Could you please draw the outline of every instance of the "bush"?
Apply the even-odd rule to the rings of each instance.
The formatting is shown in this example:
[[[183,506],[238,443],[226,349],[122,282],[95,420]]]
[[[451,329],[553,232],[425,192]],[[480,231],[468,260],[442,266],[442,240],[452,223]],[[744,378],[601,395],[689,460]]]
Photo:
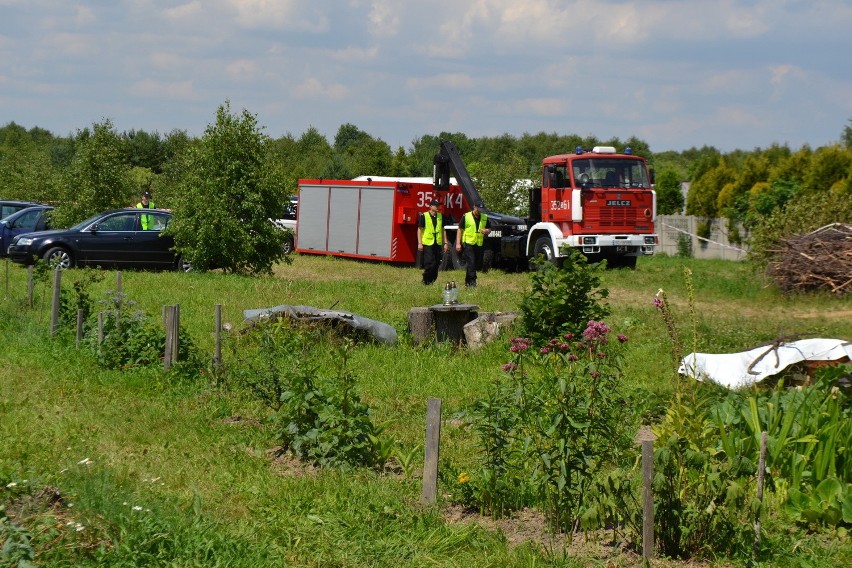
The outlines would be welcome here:
[[[372,422],[370,406],[362,402],[358,394],[356,378],[347,367],[353,343],[349,340],[340,340],[331,332],[324,333],[316,328],[296,328],[288,320],[272,318],[258,322],[234,344],[236,360],[230,372],[238,384],[245,385],[273,411],[271,417],[282,446],[301,459],[320,466],[382,466],[392,451],[392,445],[379,439],[382,429]],[[318,353],[330,344],[336,344],[336,376],[326,377],[319,372]]]
[[[600,274],[603,269],[601,264],[589,264],[586,257],[574,249],[567,249],[561,266],[557,266],[540,258],[535,261],[536,270],[531,273],[531,289],[522,297],[519,308],[523,321],[524,333],[536,344],[544,342],[553,337],[560,337],[567,333],[580,335],[591,320],[601,320],[610,314],[609,307],[602,303],[608,296],[608,290],[600,287]]]
[[[536,504],[544,509],[552,528],[571,532],[579,525],[581,514],[588,505],[588,493],[596,477],[612,467],[624,465],[635,429],[625,397],[621,369],[621,354],[627,338],[620,334],[612,341],[610,328],[602,322],[590,321],[580,337],[569,333],[537,346],[527,338],[514,338],[510,350],[513,359],[503,366],[504,372],[487,397],[474,405],[469,417],[478,436],[482,458],[476,471],[459,473],[454,494],[497,517],[525,505]]]
[[[98,336],[97,314],[92,314],[88,321],[86,342],[95,353],[99,364],[104,368],[120,369],[161,364],[165,353],[166,333],[142,310],[131,310],[135,303],[122,295],[114,292],[107,292],[107,299],[101,302],[107,309],[103,312],[103,342]],[[197,372],[201,365],[201,358],[191,338],[184,329],[180,329],[178,340],[177,369],[191,373]]]

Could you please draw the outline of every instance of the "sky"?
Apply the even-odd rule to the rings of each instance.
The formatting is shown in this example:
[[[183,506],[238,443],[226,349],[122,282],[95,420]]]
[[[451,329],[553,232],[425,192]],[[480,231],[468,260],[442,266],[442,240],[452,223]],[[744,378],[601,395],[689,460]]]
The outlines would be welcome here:
[[[423,135],[457,131],[472,137],[550,133],[625,139],[634,136],[646,141],[654,152],[712,145],[724,152],[785,144],[795,149],[836,144],[852,117],[852,0],[191,0],[187,1],[129,0],[0,0],[0,123],[44,128],[62,137],[108,119],[118,131],[140,130],[165,134],[177,129],[199,137],[214,122],[217,109],[228,101],[233,114],[249,111],[270,137],[299,136],[313,126],[332,143],[339,126],[349,123],[396,148],[410,149],[413,141]]]

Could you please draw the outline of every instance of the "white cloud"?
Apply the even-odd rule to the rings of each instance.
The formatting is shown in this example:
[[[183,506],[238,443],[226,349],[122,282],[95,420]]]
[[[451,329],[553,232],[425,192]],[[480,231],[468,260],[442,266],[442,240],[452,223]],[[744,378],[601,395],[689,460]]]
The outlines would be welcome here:
[[[370,30],[371,34],[387,37],[397,36],[400,24],[400,16],[398,12],[402,11],[402,3],[397,0],[377,0],[372,2],[368,18],[369,23],[371,27]]]
[[[168,19],[180,21],[191,20],[201,15],[203,11],[203,6],[200,0],[193,0],[193,1],[176,7],[164,10],[164,14]]]
[[[94,22],[96,18],[93,10],[89,6],[77,5],[76,10],[75,22],[77,26],[85,26]]]
[[[349,91],[345,86],[338,84],[325,85],[318,79],[314,77],[310,77],[292,89],[292,93],[295,98],[304,99],[324,98],[338,101],[343,99],[347,95]]]
[[[244,80],[253,78],[258,73],[258,65],[256,61],[245,59],[240,59],[227,64],[226,70],[229,77],[236,80]]]
[[[549,98],[530,98],[519,100],[515,106],[517,111],[524,113],[530,113],[543,116],[554,116],[563,114],[566,110],[566,101],[563,99]]]
[[[146,79],[135,83],[130,86],[128,91],[134,95],[139,96],[172,99],[194,100],[198,98],[198,94],[195,91],[192,81],[181,81],[169,83],[165,83],[152,79]]]
[[[326,31],[329,27],[329,21],[324,12],[322,4],[305,0],[227,0],[228,4],[236,13],[236,20],[238,24],[249,29],[258,28],[284,30],[302,30],[314,32]]]
[[[473,79],[468,74],[460,73],[449,73],[426,77],[410,77],[406,82],[406,87],[411,90],[436,89],[443,89],[445,88],[466,90],[474,88],[475,85]]]
[[[349,46],[345,48],[337,50],[329,50],[328,53],[331,58],[339,62],[350,63],[366,62],[376,60],[379,54],[379,50],[377,46],[366,48],[361,48]]]

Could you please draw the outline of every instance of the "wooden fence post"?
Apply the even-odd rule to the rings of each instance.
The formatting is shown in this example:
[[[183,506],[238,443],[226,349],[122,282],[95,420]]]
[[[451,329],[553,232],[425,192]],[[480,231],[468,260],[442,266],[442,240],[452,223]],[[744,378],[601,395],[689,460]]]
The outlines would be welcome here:
[[[98,346],[102,345],[104,340],[104,312],[98,312]]]
[[[172,334],[172,358],[173,362],[178,362],[179,358],[179,340],[180,318],[180,308],[179,304],[173,305],[174,314],[172,320],[172,325],[173,329]]]
[[[116,271],[116,305],[118,310],[121,310],[123,303],[123,279],[121,271]]]
[[[173,363],[178,362],[179,338],[179,305],[164,306],[163,310],[164,314],[165,342],[164,357],[164,371],[168,371]]]
[[[168,371],[172,363],[172,348],[173,344],[171,336],[172,332],[172,323],[173,311],[172,306],[163,306],[163,322],[165,334],[164,356],[163,363],[163,367],[164,371]]]
[[[61,277],[62,270],[57,267],[54,272],[54,281],[51,312],[51,320],[50,335],[52,336],[56,334],[59,326],[59,309],[60,299]]]
[[[647,562],[654,558],[654,507],[653,490],[652,485],[653,481],[654,459],[653,440],[642,440],[642,466],[643,488],[643,534],[642,538],[643,550],[643,557]]]
[[[425,454],[421,503],[435,504],[437,496],[437,480],[439,456],[441,417],[441,399],[435,398],[429,398],[427,408]]]
[[[34,268],[31,264],[28,267],[28,305],[31,309],[34,304]]]

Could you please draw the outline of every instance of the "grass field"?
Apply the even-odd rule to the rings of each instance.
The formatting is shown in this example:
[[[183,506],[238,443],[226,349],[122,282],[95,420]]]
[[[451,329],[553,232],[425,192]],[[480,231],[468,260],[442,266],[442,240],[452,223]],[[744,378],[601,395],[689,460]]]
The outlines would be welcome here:
[[[9,518],[28,518],[29,548],[40,565],[309,566],[542,566],[633,565],[640,561],[628,554],[599,559],[582,550],[542,547],[534,541],[517,543],[505,533],[473,523],[447,521],[445,499],[436,508],[419,505],[426,403],[431,396],[443,399],[442,459],[463,465],[475,459],[470,434],[449,419],[479,397],[507,359],[508,329],[504,338],[475,352],[435,343],[414,346],[406,332],[408,309],[441,302],[440,286],[422,287],[418,269],[302,255],[263,278],[208,273],[122,272],[122,291],[137,309],[157,316],[165,304],[180,304],[182,325],[202,352],[212,357],[214,346],[214,306],[223,305],[224,321],[241,330],[243,309],[295,304],[348,311],[394,325],[401,337],[397,346],[359,345],[353,352],[349,367],[358,380],[359,392],[410,462],[395,472],[318,470],[272,456],[276,441],[266,424],[266,410],[244,392],[223,388],[208,374],[193,379],[152,368],[101,370],[89,350],[76,348],[71,331],[49,337],[51,288],[46,280],[36,283],[33,307],[27,306],[27,271],[14,265],[4,267],[0,357],[0,502]],[[740,351],[786,336],[852,339],[852,300],[821,296],[782,296],[746,263],[655,257],[640,259],[638,269],[609,271],[602,276],[612,309],[611,328],[629,337],[624,371],[632,389],[663,401],[676,385],[670,341],[651,299],[662,287],[675,311],[685,351],[719,352]],[[529,274],[493,271],[481,275],[476,290],[462,290],[460,300],[490,311],[514,311],[529,282]],[[814,566],[841,565],[852,557],[850,542],[824,542],[820,535],[797,534],[786,541],[792,559],[805,558]],[[116,272],[102,271],[102,280],[88,286],[97,300],[116,287]],[[694,339],[684,269],[691,269],[695,292]],[[71,270],[62,276],[66,287],[85,273]],[[464,281],[463,272],[446,272],[438,280]],[[0,536],[14,533],[8,520]]]

